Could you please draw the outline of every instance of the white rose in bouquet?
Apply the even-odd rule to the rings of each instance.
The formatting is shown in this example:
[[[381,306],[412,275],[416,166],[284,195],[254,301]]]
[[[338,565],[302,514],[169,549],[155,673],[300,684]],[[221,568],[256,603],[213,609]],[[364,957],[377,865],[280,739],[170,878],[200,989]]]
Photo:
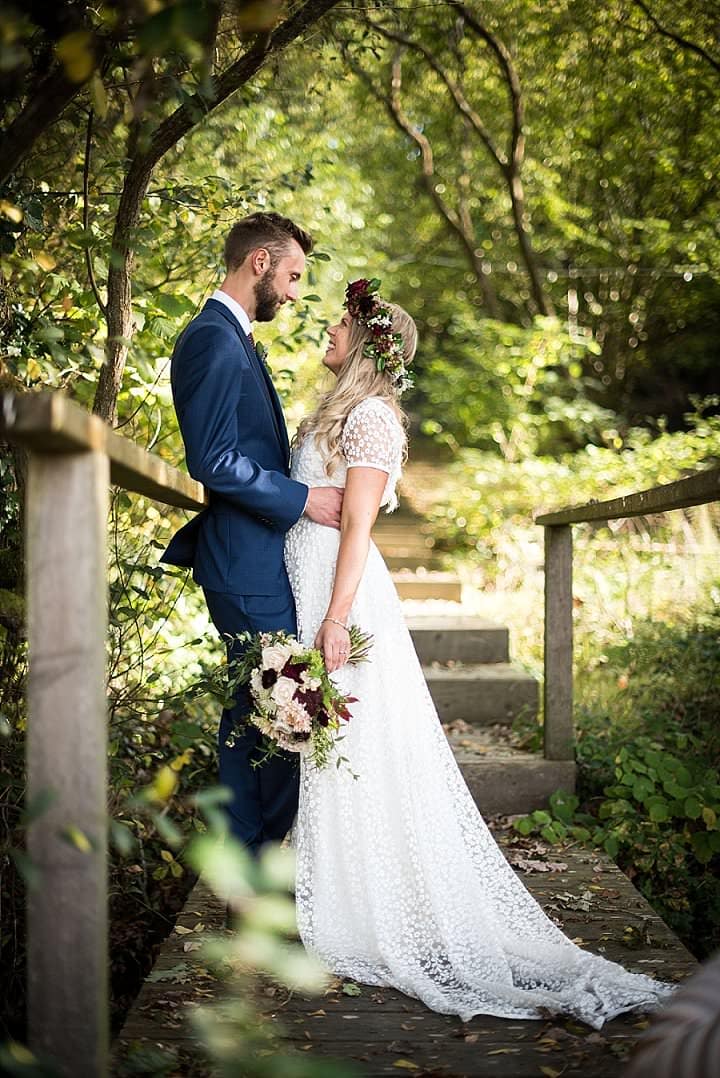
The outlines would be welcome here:
[[[278,707],[283,707],[290,703],[298,686],[297,682],[292,679],[285,677],[280,677],[272,688],[272,697]]]
[[[279,673],[293,653],[289,645],[281,644],[277,644],[264,648],[262,652],[262,666],[263,670],[272,669]]]

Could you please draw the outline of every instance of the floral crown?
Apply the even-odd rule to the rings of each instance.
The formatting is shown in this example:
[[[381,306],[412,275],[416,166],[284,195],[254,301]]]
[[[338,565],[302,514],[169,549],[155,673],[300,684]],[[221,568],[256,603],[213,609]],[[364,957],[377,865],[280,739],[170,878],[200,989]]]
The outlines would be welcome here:
[[[363,354],[373,360],[377,370],[386,372],[398,396],[413,385],[413,380],[405,365],[403,337],[399,334],[392,332],[392,313],[377,295],[381,281],[374,278],[370,280],[359,279],[348,284],[346,289],[344,305],[351,316],[355,318],[370,331],[370,337],[363,349]]]

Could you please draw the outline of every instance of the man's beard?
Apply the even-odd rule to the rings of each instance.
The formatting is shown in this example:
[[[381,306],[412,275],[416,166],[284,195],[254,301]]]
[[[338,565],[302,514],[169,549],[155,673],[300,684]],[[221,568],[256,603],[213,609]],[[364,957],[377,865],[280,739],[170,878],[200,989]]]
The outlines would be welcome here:
[[[282,302],[282,298],[273,286],[274,276],[272,266],[257,282],[254,289],[256,300],[256,306],[255,319],[260,322],[268,322],[273,320]]]

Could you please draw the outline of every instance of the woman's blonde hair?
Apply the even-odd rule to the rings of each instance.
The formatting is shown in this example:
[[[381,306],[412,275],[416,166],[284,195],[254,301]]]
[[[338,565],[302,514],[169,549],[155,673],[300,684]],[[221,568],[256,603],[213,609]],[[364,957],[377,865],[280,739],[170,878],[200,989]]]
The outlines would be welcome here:
[[[325,470],[330,477],[341,457],[340,441],[347,416],[354,407],[368,397],[380,397],[390,406],[404,429],[407,429],[407,418],[398,401],[398,393],[386,371],[377,371],[374,359],[363,354],[364,348],[370,337],[370,330],[355,317],[351,322],[348,340],[348,351],[334,386],[322,399],[315,411],[302,420],[295,435],[294,444],[299,446],[310,433],[314,434],[327,454]],[[403,361],[405,366],[409,366],[415,354],[417,343],[417,328],[411,316],[398,305],[383,301],[383,305],[392,315],[392,332],[401,335],[403,342]]]

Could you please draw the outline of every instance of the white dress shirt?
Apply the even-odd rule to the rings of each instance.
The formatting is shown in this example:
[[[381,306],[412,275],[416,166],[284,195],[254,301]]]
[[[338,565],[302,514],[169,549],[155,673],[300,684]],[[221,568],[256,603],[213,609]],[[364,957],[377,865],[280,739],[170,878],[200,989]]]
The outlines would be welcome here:
[[[240,324],[241,327],[248,337],[251,333],[251,325],[249,317],[243,306],[227,293],[217,288],[209,298],[225,305],[231,312]]]

